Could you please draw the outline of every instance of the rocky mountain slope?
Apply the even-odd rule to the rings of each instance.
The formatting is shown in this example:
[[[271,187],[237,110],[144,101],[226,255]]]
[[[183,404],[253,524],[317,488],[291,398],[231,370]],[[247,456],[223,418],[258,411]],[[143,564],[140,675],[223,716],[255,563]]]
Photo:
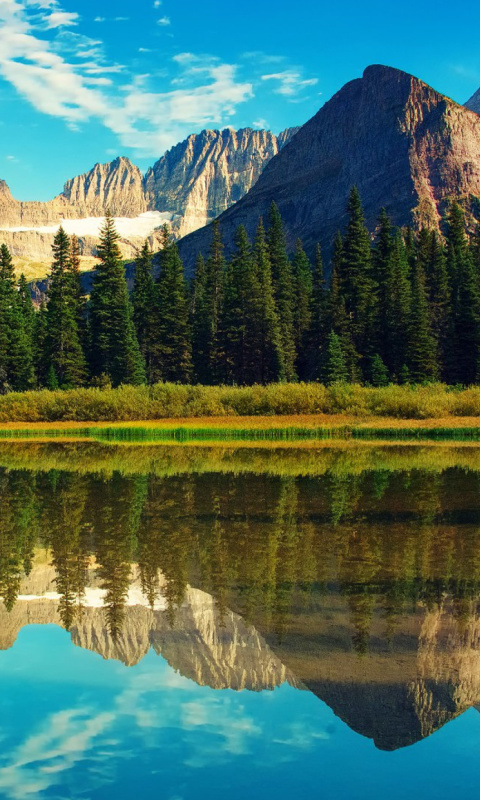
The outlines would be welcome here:
[[[465,103],[465,107],[479,114],[480,114],[480,87],[475,94],[469,99],[467,103]]]
[[[300,236],[311,253],[319,240],[328,251],[336,232],[345,223],[345,206],[351,187],[357,185],[363,200],[368,225],[373,231],[380,208],[385,207],[397,226],[427,224],[437,227],[450,198],[455,197],[471,207],[480,196],[480,116],[453,102],[413,76],[386,66],[370,66],[362,77],[347,84],[309,121],[268,165],[249,194],[219,217],[227,246],[231,244],[236,226],[243,223],[252,235],[259,217],[267,215],[271,202],[277,203],[285,221],[290,245]],[[196,252],[208,250],[210,232],[207,228],[196,232],[182,241],[182,254],[190,267]]]
[[[223,131],[206,131],[192,136],[167,152],[145,175],[128,158],[120,157],[108,164],[96,164],[93,169],[66,182],[62,193],[49,202],[21,202],[14,199],[6,183],[0,180],[0,241],[5,242],[17,257],[44,262],[50,259],[54,232],[63,220],[68,220],[68,231],[79,236],[83,256],[92,256],[95,250],[99,225],[108,208],[118,219],[121,237],[120,245],[125,258],[132,258],[147,235],[153,248],[159,245],[158,228],[166,221],[170,222],[176,235],[181,236],[207,223],[245,195],[256,181],[269,160],[276,155],[295,133],[296,129],[285,130],[278,137],[268,131],[244,129],[238,132],[228,129]],[[132,221],[127,226],[125,219]]]

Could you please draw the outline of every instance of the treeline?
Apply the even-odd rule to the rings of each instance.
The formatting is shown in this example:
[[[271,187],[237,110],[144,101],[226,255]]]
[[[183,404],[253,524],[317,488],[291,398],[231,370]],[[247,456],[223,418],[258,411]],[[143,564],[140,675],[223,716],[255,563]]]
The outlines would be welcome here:
[[[178,249],[165,226],[157,264],[146,242],[137,260],[133,293],[129,296],[114,221],[107,215],[98,250],[99,261],[88,302],[81,289],[78,240],[60,228],[55,238],[47,299],[35,314],[24,277],[16,284],[11,256],[5,245],[0,250],[0,391],[22,391],[36,387],[61,388],[166,382],[241,385],[318,380],[328,385],[342,380],[370,384],[442,382],[469,385],[480,381],[480,231],[469,237],[462,208],[453,202],[445,221],[445,237],[423,228],[418,234],[393,228],[385,210],[380,215],[373,240],[366,227],[359,192],[354,188],[349,196],[347,229],[335,239],[328,283],[325,277],[320,244],[312,266],[299,240],[290,259],[278,207],[272,204],[266,229],[260,219],[253,243],[242,225],[237,229],[232,257],[226,260],[218,222],[213,223],[211,247],[206,259],[199,255],[193,280],[186,279]]]

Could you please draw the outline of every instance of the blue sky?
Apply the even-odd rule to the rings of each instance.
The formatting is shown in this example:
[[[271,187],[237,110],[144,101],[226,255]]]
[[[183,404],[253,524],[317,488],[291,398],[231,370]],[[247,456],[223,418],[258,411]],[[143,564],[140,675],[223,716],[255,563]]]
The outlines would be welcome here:
[[[460,103],[466,101],[480,85],[480,4],[474,0],[460,0],[455,4],[441,0],[404,0],[396,3],[350,0],[334,3],[279,0],[263,3],[244,0],[240,3],[183,0],[0,0],[0,173],[18,199],[47,199],[60,192],[65,180],[115,156],[127,155],[144,170],[166,150],[191,133],[206,127],[267,127],[275,131],[307,121],[346,81],[358,77],[369,63],[385,63],[413,73]]]

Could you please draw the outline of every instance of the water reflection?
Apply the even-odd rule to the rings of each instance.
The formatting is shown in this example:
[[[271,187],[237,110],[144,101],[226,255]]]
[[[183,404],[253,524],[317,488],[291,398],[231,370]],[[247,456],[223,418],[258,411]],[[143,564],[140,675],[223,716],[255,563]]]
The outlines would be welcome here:
[[[153,652],[162,656],[176,671],[203,687],[260,690],[286,685],[312,691],[355,731],[374,740],[379,749],[394,750],[419,741],[480,702],[480,450],[472,447],[348,447],[244,449],[110,446],[51,443],[0,445],[0,597],[0,648],[11,648],[23,626],[53,623],[68,630],[75,645],[132,666]]]

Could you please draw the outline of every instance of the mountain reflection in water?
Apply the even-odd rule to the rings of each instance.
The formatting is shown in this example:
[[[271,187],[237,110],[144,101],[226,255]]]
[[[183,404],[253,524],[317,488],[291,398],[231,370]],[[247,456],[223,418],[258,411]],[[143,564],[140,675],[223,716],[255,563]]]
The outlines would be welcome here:
[[[69,631],[74,645],[133,667],[152,652],[162,656],[178,673],[204,687],[252,691],[271,690],[284,684],[314,693],[355,732],[372,739],[379,750],[395,750],[419,742],[480,701],[480,450],[473,447],[362,446],[253,449],[109,446],[50,442],[46,444],[0,443],[0,649],[12,648],[22,627],[52,623]]]

